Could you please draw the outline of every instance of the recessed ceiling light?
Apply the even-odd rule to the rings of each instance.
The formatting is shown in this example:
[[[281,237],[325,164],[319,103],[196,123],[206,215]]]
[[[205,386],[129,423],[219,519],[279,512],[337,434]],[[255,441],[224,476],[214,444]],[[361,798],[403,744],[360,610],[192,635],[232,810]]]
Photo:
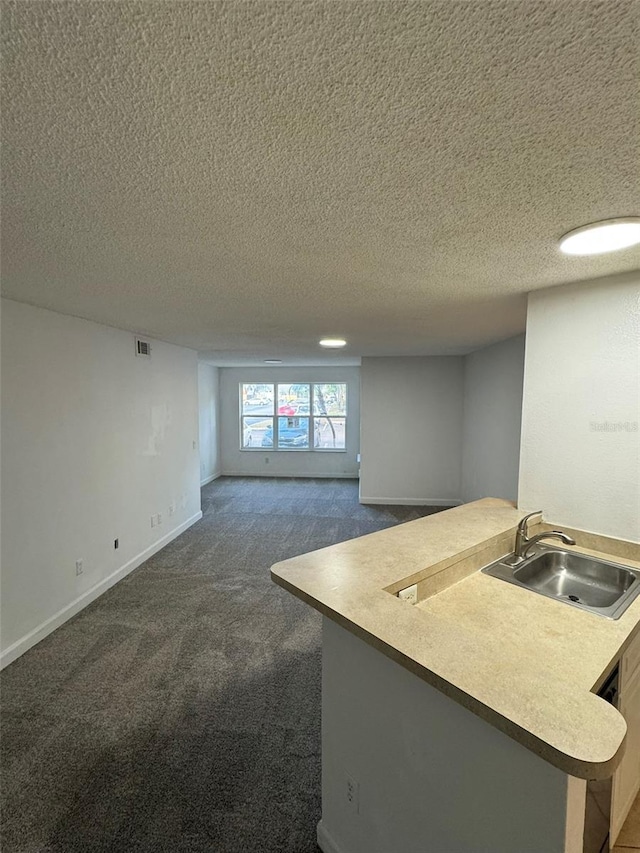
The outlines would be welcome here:
[[[560,242],[560,248],[563,253],[571,255],[593,255],[623,249],[640,243],[640,217],[626,217],[601,221],[574,229],[563,236]]]
[[[344,339],[332,338],[326,338],[319,341],[320,346],[328,348],[340,348],[346,346],[346,342]]]
[[[280,359],[264,359],[264,363],[270,365],[275,365],[282,364],[282,360]]]

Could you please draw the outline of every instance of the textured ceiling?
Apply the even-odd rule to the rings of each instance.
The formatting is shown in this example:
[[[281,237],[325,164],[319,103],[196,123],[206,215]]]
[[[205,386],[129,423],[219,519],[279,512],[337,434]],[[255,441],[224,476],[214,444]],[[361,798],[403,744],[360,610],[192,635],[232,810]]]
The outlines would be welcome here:
[[[522,331],[526,291],[640,267],[639,249],[589,259],[563,257],[556,240],[565,230],[599,218],[639,213],[638,1],[632,0],[424,0],[420,2],[244,1],[240,2],[30,2],[2,3],[3,127],[3,295],[193,347],[226,364],[267,357],[315,360],[321,335],[344,335],[349,341],[348,357],[463,352]]]

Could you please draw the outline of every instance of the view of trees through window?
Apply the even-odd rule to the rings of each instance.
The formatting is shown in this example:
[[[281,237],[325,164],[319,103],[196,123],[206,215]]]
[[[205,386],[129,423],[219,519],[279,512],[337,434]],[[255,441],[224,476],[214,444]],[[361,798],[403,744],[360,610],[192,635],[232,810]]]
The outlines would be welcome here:
[[[277,450],[346,450],[347,387],[345,383],[298,383],[258,384],[244,383],[240,385],[241,431],[241,449],[267,448]]]

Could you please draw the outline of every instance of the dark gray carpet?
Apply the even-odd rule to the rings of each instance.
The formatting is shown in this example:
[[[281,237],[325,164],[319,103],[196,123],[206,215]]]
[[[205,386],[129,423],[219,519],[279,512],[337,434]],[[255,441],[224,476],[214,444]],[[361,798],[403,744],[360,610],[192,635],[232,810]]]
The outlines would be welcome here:
[[[434,512],[440,508],[364,507],[357,503],[358,482],[349,480],[222,478],[202,489],[203,519],[2,673],[2,853],[69,853],[91,851],[198,853],[316,853],[315,828],[320,815],[320,616],[269,581],[269,567],[273,562]]]

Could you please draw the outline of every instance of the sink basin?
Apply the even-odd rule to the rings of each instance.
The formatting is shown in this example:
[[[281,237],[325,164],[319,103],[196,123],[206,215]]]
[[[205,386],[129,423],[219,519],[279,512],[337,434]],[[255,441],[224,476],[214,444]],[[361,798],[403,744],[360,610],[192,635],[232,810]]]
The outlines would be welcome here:
[[[512,554],[482,569],[484,573],[565,603],[611,619],[618,619],[640,592],[640,572],[621,565],[545,545],[537,547],[533,555],[514,567],[507,562]]]

